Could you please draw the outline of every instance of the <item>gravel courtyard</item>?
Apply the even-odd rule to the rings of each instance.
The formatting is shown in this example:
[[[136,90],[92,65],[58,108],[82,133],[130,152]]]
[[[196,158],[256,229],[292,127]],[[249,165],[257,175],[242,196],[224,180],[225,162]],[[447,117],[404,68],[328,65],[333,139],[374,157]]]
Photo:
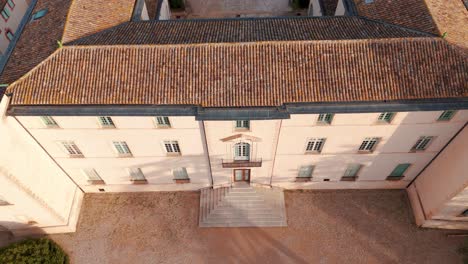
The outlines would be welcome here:
[[[193,192],[94,194],[86,195],[76,233],[50,236],[68,252],[73,263],[130,263],[134,264],[145,263],[426,263],[461,263],[461,259],[456,251],[464,239],[460,237],[447,237],[448,231],[419,229],[414,226],[405,191],[357,190],[359,191],[286,191],[285,195],[288,221],[288,228],[198,228],[198,214],[199,192]]]

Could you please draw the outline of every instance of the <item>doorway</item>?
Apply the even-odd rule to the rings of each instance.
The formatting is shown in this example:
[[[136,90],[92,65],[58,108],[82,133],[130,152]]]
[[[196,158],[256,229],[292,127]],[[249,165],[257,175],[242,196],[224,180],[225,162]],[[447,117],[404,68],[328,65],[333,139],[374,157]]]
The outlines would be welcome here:
[[[250,169],[235,169],[233,170],[234,182],[250,182]]]

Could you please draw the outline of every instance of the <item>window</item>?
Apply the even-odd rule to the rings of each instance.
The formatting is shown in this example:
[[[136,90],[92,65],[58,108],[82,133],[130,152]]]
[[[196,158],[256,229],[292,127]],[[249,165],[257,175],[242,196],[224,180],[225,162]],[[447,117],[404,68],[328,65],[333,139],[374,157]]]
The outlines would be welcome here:
[[[102,116],[98,117],[99,122],[102,128],[115,128],[115,125],[111,117],[107,116]]]
[[[160,127],[171,127],[171,124],[169,118],[165,116],[158,116],[160,117],[156,117],[157,126]]]
[[[82,171],[83,173],[86,177],[88,182],[92,184],[104,184],[104,182],[97,172],[93,169],[92,168],[90,169],[83,169]]]
[[[187,171],[185,167],[181,167],[181,168],[174,169],[173,172],[174,179],[179,180],[184,180],[189,179]]]
[[[431,136],[421,136],[417,141],[414,146],[413,146],[411,150],[414,151],[422,151],[426,149],[431,141],[432,141],[433,137]]]
[[[398,164],[393,170],[390,174],[387,179],[392,178],[399,178],[397,179],[404,177],[404,174],[410,166],[412,164],[404,163],[402,164]]]
[[[329,113],[325,113],[323,114],[319,114],[317,121],[318,124],[331,124],[332,120],[333,120],[334,114]]]
[[[71,157],[83,157],[83,155],[82,153],[76,144],[72,141],[62,141],[61,143],[66,153]]]
[[[370,138],[365,138],[361,144],[359,148],[359,151],[364,152],[370,152],[374,151],[375,148],[377,144],[380,139],[381,138],[373,137],[372,138],[368,137]]]
[[[344,173],[343,177],[357,177],[358,173],[362,167],[362,165],[360,164],[349,164],[347,168]]]
[[[132,156],[132,154],[126,142],[124,141],[113,141],[113,143],[114,147],[117,152],[120,158],[121,157],[127,157]]]
[[[248,120],[239,120],[235,121],[235,129],[238,130],[249,130],[250,128],[250,121]]]
[[[395,113],[391,112],[385,112],[381,113],[378,117],[378,122],[383,123],[390,123],[395,115]]]
[[[1,15],[5,21],[7,21],[11,14],[9,10],[6,8],[5,8],[1,11]]]
[[[42,9],[36,12],[32,15],[32,19],[31,19],[32,21],[37,20],[41,18],[47,14],[48,10],[46,9]]]
[[[313,139],[309,139],[306,146],[306,152],[309,153],[320,153],[323,147],[325,140],[325,138],[311,138]]]
[[[365,4],[370,4],[374,2],[374,0],[365,0]]]
[[[42,116],[40,117],[45,126],[49,128],[58,127],[58,125],[54,119],[52,117],[48,116]]]
[[[303,178],[310,178],[312,177],[313,169],[314,171],[314,166],[301,166],[299,169],[298,176],[296,177]]]
[[[234,160],[239,161],[251,160],[250,159],[250,144],[248,143],[241,142],[234,145]]]
[[[14,34],[10,31],[12,30],[7,29],[5,33],[6,34],[6,38],[10,41],[12,41],[14,38]]]
[[[129,168],[128,170],[131,181],[144,182],[146,182],[146,179],[140,168]]]
[[[447,111],[443,111],[441,115],[439,116],[438,121],[448,121],[452,119],[456,112],[457,111],[451,110],[445,110]]]
[[[164,146],[167,154],[172,155],[180,155],[180,149],[178,141],[164,141]]]
[[[468,217],[468,209],[467,209],[463,211],[459,216],[460,217]]]
[[[13,10],[13,9],[15,6],[15,4],[13,0],[7,0],[7,3],[9,7]]]

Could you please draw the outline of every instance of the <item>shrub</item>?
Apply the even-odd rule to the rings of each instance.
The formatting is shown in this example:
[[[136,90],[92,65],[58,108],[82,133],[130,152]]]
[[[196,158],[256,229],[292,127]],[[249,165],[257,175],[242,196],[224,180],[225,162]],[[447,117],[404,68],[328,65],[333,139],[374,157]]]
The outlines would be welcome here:
[[[169,0],[169,2],[170,8],[175,9],[182,9],[184,8],[184,4],[183,0]]]
[[[0,263],[11,264],[32,263],[69,264],[69,259],[65,252],[53,241],[45,238],[41,238],[39,239],[29,239],[14,243],[6,247],[0,249]]]

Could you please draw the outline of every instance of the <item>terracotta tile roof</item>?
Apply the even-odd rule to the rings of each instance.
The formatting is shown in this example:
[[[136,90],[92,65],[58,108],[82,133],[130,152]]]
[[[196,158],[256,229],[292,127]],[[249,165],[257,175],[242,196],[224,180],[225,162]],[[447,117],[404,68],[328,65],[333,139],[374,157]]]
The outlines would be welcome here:
[[[334,16],[337,7],[338,1],[339,0],[321,0],[322,6],[322,11],[323,15],[328,16]]]
[[[424,0],[375,0],[374,2],[366,4],[364,0],[353,0],[356,6],[357,11],[360,16],[364,16],[369,18],[383,21],[397,25],[435,34],[438,34],[439,32],[430,12]],[[445,3],[446,0],[438,1]],[[457,2],[461,0],[453,0]]]
[[[159,0],[145,0],[145,4],[147,9],[149,18],[151,19],[155,19],[156,15],[156,12],[159,4]]]
[[[343,17],[293,18],[271,18],[237,19],[183,20],[150,21],[136,22],[130,22],[85,38],[69,43],[73,45],[113,45],[136,44],[174,44],[236,42],[279,41],[308,40],[366,39],[373,38],[426,37],[430,35],[411,30],[359,17]]]
[[[66,24],[63,35],[63,42],[68,42],[112,27],[125,22],[130,21],[133,11],[135,0],[120,0],[116,1],[102,0],[73,0],[72,4],[69,11]]]
[[[425,99],[468,97],[468,73],[467,54],[439,38],[408,38],[403,39],[326,41],[267,42],[234,44],[107,46],[66,47],[58,51],[32,71],[8,88],[13,94],[12,105],[200,105],[206,107],[276,106],[286,103],[303,102],[339,102]]]
[[[0,0],[0,10],[2,10],[6,4],[7,2],[7,0]]]
[[[11,83],[19,78],[48,57],[52,53],[58,48],[57,41],[61,39],[66,17],[71,0],[49,0],[45,1],[37,1],[36,5],[34,8],[33,13],[43,9],[48,9],[47,15],[38,20],[29,22],[25,27],[0,77],[0,83]]]

